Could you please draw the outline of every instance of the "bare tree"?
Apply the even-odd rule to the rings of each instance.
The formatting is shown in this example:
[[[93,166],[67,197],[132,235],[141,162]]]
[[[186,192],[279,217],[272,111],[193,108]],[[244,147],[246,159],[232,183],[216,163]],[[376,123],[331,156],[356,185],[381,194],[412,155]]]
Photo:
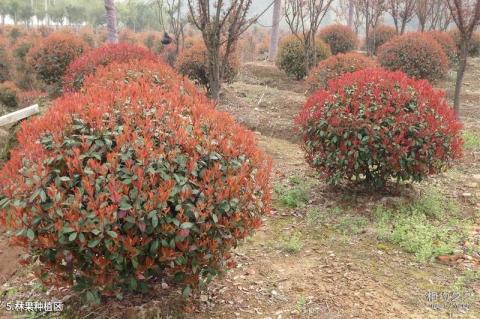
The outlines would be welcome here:
[[[416,0],[388,0],[387,9],[388,13],[392,16],[397,33],[398,34],[403,34],[405,30],[406,25],[411,21],[415,14]]]
[[[375,31],[379,23],[382,16],[386,9],[386,0],[356,0],[357,9],[361,12],[365,19],[365,33],[367,41],[367,50],[368,54],[372,54],[375,50],[375,34],[370,34],[372,30]],[[373,37],[373,41],[368,41],[369,37]]]
[[[115,6],[113,0],[105,0],[104,3],[105,3],[106,15],[108,33],[108,37],[107,39],[109,43],[118,43],[117,23]]]
[[[333,1],[334,0],[285,0],[285,15],[286,21],[291,31],[303,44],[307,72],[312,66],[316,65],[317,54],[316,53],[316,34],[322,21],[329,9]]]
[[[183,47],[184,39],[184,31],[187,21],[182,14],[182,0],[167,0],[167,13],[169,17],[169,28],[174,37],[174,41],[176,46],[176,50],[174,51],[178,54],[182,45]]]
[[[473,33],[475,29],[480,23],[480,0],[446,0],[453,20],[458,28],[460,35],[460,59],[457,74],[454,98],[454,109],[457,115],[458,115],[460,107],[460,99],[461,89],[466,68],[468,55],[469,44],[472,38]]]
[[[446,1],[444,0],[434,0],[432,4],[431,17],[430,19],[429,30],[434,30],[447,31],[448,27],[452,22],[452,17]]]
[[[448,5],[446,0],[418,0],[416,6],[415,11],[419,24],[419,31],[434,30],[439,30],[446,31],[452,20]]]
[[[357,0],[338,0],[332,8],[335,14],[337,23],[346,24],[353,29],[355,33],[358,34],[360,27],[364,24],[362,12],[357,8]]]
[[[239,38],[250,26],[274,4],[274,1],[262,12],[258,15],[249,19],[247,16],[253,0],[232,0],[228,1],[220,0],[213,1],[207,0],[188,0],[188,5],[190,13],[190,19],[194,26],[201,31],[204,44],[207,49],[209,92],[210,97],[214,99],[218,99],[220,93],[225,67],[234,51]]]
[[[418,0],[417,3],[415,13],[417,17],[419,24],[419,31],[424,32],[427,28],[428,19],[431,17],[433,8],[433,4],[434,0]]]
[[[349,0],[348,3],[348,16],[347,25],[351,28],[353,27],[354,11],[355,9],[354,2],[353,0]]]
[[[278,46],[279,38],[279,30],[280,20],[281,10],[282,0],[275,0],[273,12],[272,23],[272,28],[270,41],[269,54],[269,60],[273,60],[276,58]]]

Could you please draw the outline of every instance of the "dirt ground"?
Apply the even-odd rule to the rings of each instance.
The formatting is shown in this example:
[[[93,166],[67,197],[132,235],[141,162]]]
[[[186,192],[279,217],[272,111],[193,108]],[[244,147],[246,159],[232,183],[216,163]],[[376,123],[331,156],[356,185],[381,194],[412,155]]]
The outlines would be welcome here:
[[[480,318],[480,282],[473,280],[466,282],[463,288],[473,294],[464,307],[434,310],[427,299],[433,292],[450,292],[455,284],[465,279],[466,273],[478,273],[480,264],[479,252],[465,253],[458,261],[442,260],[422,262],[396,245],[378,239],[373,224],[367,224],[361,231],[346,235],[332,222],[312,226],[308,221],[308,211],[327,211],[339,206],[353,214],[372,222],[373,208],[376,204],[387,201],[411,201],[423,190],[434,185],[442,190],[442,196],[459,201],[462,216],[469,219],[480,211],[480,188],[475,180],[480,172],[480,148],[466,150],[464,158],[450,171],[411,187],[407,185],[395,194],[370,194],[353,189],[335,188],[325,185],[305,163],[292,122],[305,100],[306,85],[289,79],[272,65],[262,62],[246,64],[236,82],[226,86],[219,108],[233,114],[238,120],[257,133],[259,143],[274,159],[272,184],[288,188],[292,186],[292,178],[308,184],[308,197],[304,205],[290,209],[275,202],[272,214],[264,217],[264,226],[252,237],[235,250],[237,267],[218,278],[199,297],[197,307],[192,313],[184,314],[179,309],[181,301],[176,291],[159,288],[143,299],[127,298],[123,301],[109,300],[103,307],[91,308],[73,306],[77,298],[63,289],[45,289],[36,284],[31,271],[16,265],[19,252],[11,249],[5,239],[0,236],[0,304],[13,298],[58,298],[74,308],[62,314],[63,318],[243,318],[326,318]],[[480,88],[477,83],[480,73],[480,59],[473,59],[466,75],[461,116],[467,131],[480,133]],[[472,225],[469,240],[480,242],[480,221]],[[441,85],[451,95],[454,74]]]

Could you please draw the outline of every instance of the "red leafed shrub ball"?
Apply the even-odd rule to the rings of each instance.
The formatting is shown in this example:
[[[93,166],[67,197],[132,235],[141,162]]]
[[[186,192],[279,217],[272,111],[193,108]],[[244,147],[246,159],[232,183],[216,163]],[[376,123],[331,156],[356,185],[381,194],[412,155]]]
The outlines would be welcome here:
[[[189,78],[193,81],[202,86],[209,87],[208,62],[207,55],[207,51],[203,42],[194,42],[192,45],[184,49],[178,56],[175,65],[179,73]],[[233,53],[230,57],[228,62],[223,71],[223,80],[228,83],[232,82],[238,73],[240,65],[239,60],[237,55]]]
[[[64,91],[76,91],[82,88],[84,79],[87,75],[94,74],[97,68],[117,62],[128,62],[132,60],[140,60],[145,59],[154,61],[157,59],[152,52],[144,48],[124,43],[118,44],[108,44],[96,49],[89,51],[72,62],[65,73],[63,80]]]
[[[270,195],[269,182],[270,160],[256,145],[254,134],[235,122],[227,113],[217,111],[214,105],[188,81],[184,82],[169,66],[154,61],[132,61],[126,64],[113,64],[98,69],[96,75],[87,77],[83,92],[68,93],[55,101],[45,114],[23,123],[18,134],[18,145],[11,153],[11,158],[0,172],[0,221],[15,233],[13,242],[28,248],[32,262],[39,260],[41,277],[47,284],[75,286],[91,297],[101,293],[109,295],[124,290],[145,292],[151,282],[180,283],[185,294],[231,264],[229,251],[261,224],[261,216],[269,210]]]
[[[339,53],[343,53],[355,50],[358,44],[358,40],[357,36],[353,30],[347,26],[338,24],[336,25],[332,25],[322,28],[319,33],[319,37],[326,43],[330,46],[331,52],[334,56]]]
[[[69,64],[85,52],[88,48],[87,44],[80,38],[68,32],[56,32],[43,39],[29,51],[27,59],[30,66],[36,73],[38,78],[48,84],[60,84],[62,78]]]
[[[376,67],[376,62],[372,59],[363,54],[351,52],[352,53],[338,54],[320,62],[310,73],[307,79],[307,82],[310,87],[310,93],[321,88],[326,88],[329,81],[346,73]]]
[[[397,35],[396,29],[390,26],[386,25],[380,25],[372,31],[370,31],[369,37],[366,39],[368,47],[372,48],[373,49],[373,53],[377,53],[379,47],[391,40]]]
[[[473,32],[472,37],[469,44],[468,50],[469,56],[473,57],[478,56],[480,56],[480,32]],[[457,49],[460,53],[460,43],[461,41],[460,32],[456,29],[449,32],[449,33],[452,37],[457,47]]]
[[[428,32],[428,34],[435,39],[442,48],[446,54],[451,65],[457,62],[458,58],[458,50],[456,46],[455,42],[450,34],[446,32],[436,31],[432,31]]]
[[[380,47],[378,56],[381,66],[387,69],[394,71],[399,70],[416,79],[426,79],[433,82],[443,78],[446,74],[448,70],[448,58],[440,45],[430,35],[423,33],[409,33],[402,36],[397,37],[390,41]]]
[[[303,147],[308,163],[325,175],[329,183],[337,184],[343,181],[360,181],[376,187],[383,187],[388,179],[421,181],[425,176],[440,172],[461,155],[461,146],[462,142],[460,134],[461,124],[456,118],[452,108],[447,103],[443,92],[435,90],[427,81],[411,79],[401,72],[392,72],[380,69],[368,69],[346,74],[330,82],[327,90],[319,90],[309,98],[296,120],[303,136]]]

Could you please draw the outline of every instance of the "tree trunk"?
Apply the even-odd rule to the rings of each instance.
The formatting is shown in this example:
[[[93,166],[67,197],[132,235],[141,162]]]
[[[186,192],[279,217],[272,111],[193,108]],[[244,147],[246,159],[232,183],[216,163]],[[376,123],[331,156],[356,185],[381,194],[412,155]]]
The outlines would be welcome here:
[[[118,43],[117,24],[116,16],[116,12],[114,2],[113,0],[105,0],[106,16],[107,23],[108,35],[107,41],[110,43]]]
[[[406,24],[407,24],[405,20],[402,20],[402,23],[400,33],[402,36],[404,33],[406,28]]]
[[[273,12],[271,38],[269,52],[269,60],[273,61],[276,57],[277,53],[279,38],[279,27],[280,21],[281,5],[282,1],[280,0],[275,0]]]
[[[353,24],[354,10],[354,5],[353,0],[349,0],[348,15],[348,26],[351,28],[353,28]]]
[[[211,48],[208,51],[209,57],[208,62],[209,60],[209,70],[208,81],[209,79],[208,88],[208,93],[210,97],[214,100],[218,100],[220,93],[222,81],[221,77],[220,66],[221,63],[219,53],[220,49]]]
[[[468,39],[462,38],[461,43],[460,55],[460,59],[458,68],[457,72],[455,89],[454,98],[454,109],[457,116],[459,116],[460,106],[460,98],[462,85],[467,62],[468,54],[468,43],[469,43]]]

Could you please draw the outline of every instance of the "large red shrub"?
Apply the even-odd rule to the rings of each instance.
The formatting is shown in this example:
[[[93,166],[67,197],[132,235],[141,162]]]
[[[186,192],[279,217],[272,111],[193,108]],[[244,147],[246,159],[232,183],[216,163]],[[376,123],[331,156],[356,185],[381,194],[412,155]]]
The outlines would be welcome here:
[[[72,62],[65,73],[63,80],[64,91],[75,91],[81,89],[85,77],[91,74],[94,74],[98,67],[105,66],[117,62],[128,62],[132,60],[140,60],[144,59],[153,61],[157,59],[154,54],[150,51],[141,47],[124,43],[118,44],[108,44],[94,50],[88,52]]]
[[[456,118],[452,108],[448,105],[443,92],[434,90],[427,81],[410,79],[403,72],[394,72],[378,69],[369,69],[346,74],[330,82],[327,90],[318,91],[309,98],[297,119],[303,139],[307,162],[313,167],[324,173],[330,183],[336,184],[344,180],[364,181],[376,186],[383,186],[390,177],[400,180],[411,180],[418,181],[428,175],[438,173],[451,164],[453,160],[460,156],[461,150],[460,124]]]
[[[125,288],[143,292],[152,281],[180,282],[186,294],[201,281],[208,281],[229,262],[230,250],[261,224],[261,216],[269,210],[269,174],[270,160],[256,146],[254,134],[240,126],[228,114],[217,111],[214,105],[188,81],[184,82],[170,67],[154,61],[132,61],[127,64],[113,64],[98,69],[95,76],[87,77],[82,93],[70,93],[55,101],[46,113],[23,124],[18,134],[19,146],[12,151],[10,160],[0,172],[0,221],[15,231],[15,242],[28,248],[31,256],[38,256],[44,280],[53,284],[69,284],[85,291],[95,289],[105,293],[113,293]]]
[[[369,32],[369,36],[366,40],[368,47],[372,48],[373,49],[373,53],[377,53],[379,47],[391,40],[397,35],[396,29],[390,26],[386,25],[379,25],[379,26]]]
[[[86,43],[80,38],[68,32],[55,32],[40,41],[29,51],[27,60],[30,66],[36,73],[38,78],[42,80],[47,84],[59,84],[69,64],[75,59],[84,53],[88,47]]]
[[[378,57],[381,65],[385,68],[394,71],[398,70],[402,71],[411,77],[418,79],[426,79],[430,81],[435,81],[443,78],[446,74],[448,70],[448,59],[440,44],[429,35],[425,33],[410,33],[397,37],[383,45],[379,49]]]
[[[455,42],[450,34],[446,32],[436,31],[432,31],[428,32],[428,34],[435,39],[442,48],[447,56],[449,61],[451,64],[455,63],[458,59],[458,50],[456,46]]]
[[[358,40],[357,36],[350,27],[338,24],[336,25],[332,25],[322,28],[319,33],[319,38],[321,39],[330,46],[331,52],[334,56],[339,53],[343,53],[355,50],[358,44]]]
[[[199,41],[195,41],[179,54],[175,64],[179,73],[189,78],[198,84],[209,88],[208,60],[207,51],[203,42]],[[223,72],[223,80],[228,83],[233,81],[238,72],[240,65],[238,55],[234,54],[230,56],[227,64],[224,68]]]
[[[472,37],[469,44],[468,51],[469,55],[473,57],[478,56],[480,56],[480,32],[473,32]],[[460,47],[461,39],[460,32],[456,29],[449,32],[449,33],[453,39],[457,47],[457,50],[460,51]]]
[[[307,82],[310,87],[310,92],[327,87],[328,81],[329,81],[343,74],[369,68],[373,68],[376,66],[376,62],[372,59],[363,54],[351,52],[352,53],[338,54],[320,62],[310,73],[307,79]]]

